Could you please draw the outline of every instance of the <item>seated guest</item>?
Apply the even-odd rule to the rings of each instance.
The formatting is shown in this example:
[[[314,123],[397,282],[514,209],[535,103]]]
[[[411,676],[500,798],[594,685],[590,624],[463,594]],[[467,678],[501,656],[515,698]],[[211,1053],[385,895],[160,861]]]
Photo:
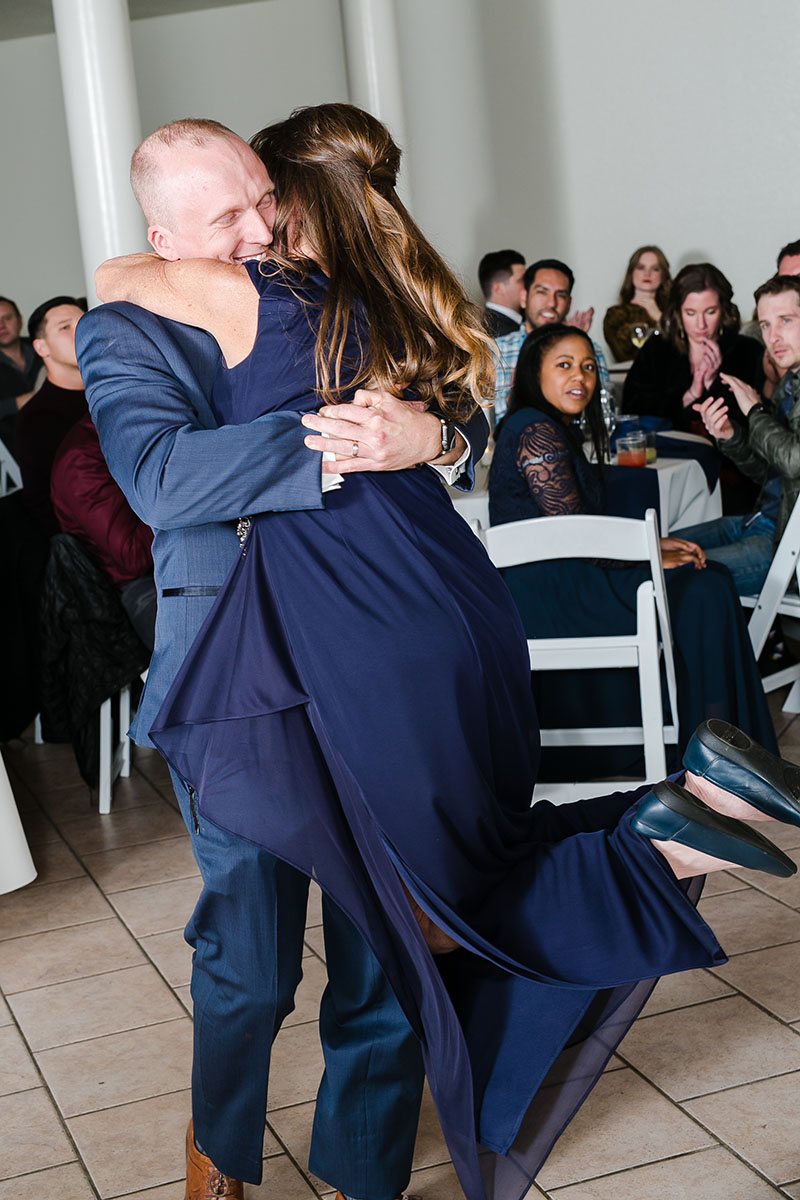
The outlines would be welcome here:
[[[573,420],[585,411],[597,462],[602,464],[606,438],[598,395],[596,362],[589,336],[561,323],[535,330],[521,351],[505,420],[499,430],[489,481],[491,525],[543,516],[603,512],[604,495],[602,468],[588,461]],[[724,717],[774,747],[775,737],[742,611],[728,570],[716,563],[706,564],[703,552],[689,541],[672,537],[661,540],[673,629],[681,747],[685,746],[697,723],[711,716]],[[552,561],[517,566],[503,571],[529,637],[598,636],[628,633],[636,625],[636,590],[649,573],[645,566],[583,561]],[[638,686],[625,671],[574,673],[546,673],[534,678],[534,689],[551,726],[598,725],[597,712],[614,711],[614,722],[637,724]],[[591,750],[586,768],[597,775],[598,750]],[[576,769],[576,750],[569,748],[566,774]],[[604,759],[604,766],[613,772],[630,765]],[[550,754],[544,777],[554,778],[552,762],[559,756]]]
[[[64,435],[88,411],[74,346],[75,329],[86,308],[73,297],[58,296],[40,305],[30,317],[29,327],[34,349],[43,361],[47,377],[41,387],[20,411],[17,421],[17,454],[23,485],[23,501],[47,537],[60,531],[50,499],[50,476],[53,460]]]
[[[148,649],[153,650],[156,612],[156,591],[153,577],[152,532],[134,513],[108,469],[91,416],[87,413],[75,424],[62,441],[53,464],[51,476],[51,498],[54,511],[62,532],[71,534],[82,543],[120,592],[122,603],[135,630]]]
[[[720,373],[736,376],[760,391],[764,383],[763,350],[754,340],[741,335],[739,313],[732,299],[732,287],[722,272],[709,262],[683,267],[673,282],[659,332],[650,337],[636,358],[625,381],[622,406],[625,413],[667,418],[676,429],[689,431],[696,422],[694,405],[714,395],[732,396],[720,379]]]
[[[570,310],[575,276],[570,267],[557,259],[542,259],[530,265],[523,276],[525,291],[523,300],[524,322],[520,330],[497,338],[498,354],[496,367],[494,408],[497,419],[501,419],[506,411],[507,398],[522,345],[530,332],[543,326],[565,321]],[[601,386],[610,392],[610,380],[604,355],[598,345],[592,341]],[[588,333],[594,310],[591,308],[582,312],[576,312],[569,324]]]
[[[619,297],[619,303],[607,310],[603,324],[604,336],[616,360],[622,362],[634,359],[650,333],[659,326],[668,297],[671,283],[669,263],[660,247],[647,245],[637,249],[629,260]]]
[[[515,250],[502,250],[485,254],[480,262],[478,270],[480,286],[485,299],[485,327],[493,338],[518,330],[521,324],[524,293],[523,276],[525,268],[525,257]]]
[[[788,276],[792,275],[800,276],[800,240],[786,244],[779,252],[777,258],[777,275]],[[778,383],[785,373],[774,362],[766,349],[763,362],[766,379],[762,395],[768,397],[772,396]],[[746,336],[754,338],[763,345],[764,341],[756,311],[754,311],[752,321],[742,328],[742,333]]]
[[[682,531],[682,536],[691,537],[705,549],[708,558],[728,566],[740,595],[757,594],[763,585],[775,550],[800,492],[800,276],[775,276],[755,292],[757,313],[766,348],[784,376],[773,396],[766,400],[747,382],[729,375],[720,376],[745,423],[731,422],[729,399],[713,396],[698,406],[707,431],[715,438],[720,448],[743,472],[763,485],[754,511],[744,516],[728,516]]]
[[[32,396],[42,362],[28,338],[21,337],[22,319],[19,309],[14,301],[5,297],[0,297],[0,438],[11,452],[15,454],[15,434],[17,413]]]

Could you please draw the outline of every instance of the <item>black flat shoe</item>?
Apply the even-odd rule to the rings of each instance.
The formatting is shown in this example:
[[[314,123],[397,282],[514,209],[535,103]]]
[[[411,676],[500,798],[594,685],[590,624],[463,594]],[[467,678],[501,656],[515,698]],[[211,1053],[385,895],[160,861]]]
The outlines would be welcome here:
[[[800,769],[766,750],[730,723],[717,719],[710,719],[698,726],[684,754],[683,763],[687,770],[714,783],[749,803],[761,812],[782,822],[800,826]]]
[[[632,822],[632,829],[646,837],[661,841],[674,841],[722,860],[780,877],[788,877],[796,873],[797,865],[768,839],[743,822],[726,816],[710,808],[683,787],[669,781],[663,781],[644,797]]]

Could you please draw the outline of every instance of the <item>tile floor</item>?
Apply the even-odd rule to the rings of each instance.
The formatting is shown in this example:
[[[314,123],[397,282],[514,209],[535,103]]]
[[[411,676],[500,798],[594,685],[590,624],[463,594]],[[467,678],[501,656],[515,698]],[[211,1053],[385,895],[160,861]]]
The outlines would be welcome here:
[[[93,810],[68,748],[36,745],[24,738],[3,752],[39,871],[37,882],[0,900],[0,1200],[87,1200],[125,1196],[130,1200],[183,1200],[182,1139],[188,1115],[191,1041],[190,954],[181,933],[199,888],[198,875],[162,762],[154,752],[136,751],[131,779],[116,783],[113,814],[102,818]],[[529,1196],[561,1200],[763,1200],[800,1194],[800,877],[784,882],[742,871],[710,879],[701,905],[731,959],[725,967],[664,979],[592,1095],[562,1139]],[[246,1195],[281,1200],[309,1200],[330,1195],[332,1189],[304,1171],[321,1057],[314,1017],[325,978],[318,898],[311,897],[304,977],[295,1011],[279,1035],[275,1051],[264,1153],[264,1182]],[[429,1200],[461,1198],[431,1103],[426,1097],[411,1188]],[[800,763],[800,718],[784,717],[774,705],[784,755]],[[769,831],[800,862],[800,831],[782,825]]]

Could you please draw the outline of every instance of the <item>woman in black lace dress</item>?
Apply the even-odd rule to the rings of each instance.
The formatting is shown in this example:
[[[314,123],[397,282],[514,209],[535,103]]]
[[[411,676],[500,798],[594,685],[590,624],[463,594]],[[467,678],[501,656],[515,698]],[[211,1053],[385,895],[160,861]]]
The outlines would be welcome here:
[[[598,463],[602,463],[607,441],[596,386],[596,366],[590,339],[573,327],[550,325],[533,333],[522,347],[506,416],[500,427],[489,482],[491,524],[500,524],[532,517],[604,512],[603,468],[587,460],[575,418],[585,412]],[[713,716],[726,718],[772,749],[777,744],[742,612],[729,571],[705,560],[699,548],[680,539],[664,538],[662,550],[673,629],[681,750],[700,721]],[[564,561],[527,564],[504,571],[529,636],[614,635],[630,632],[636,621],[636,590],[649,571],[644,565]],[[621,712],[631,710],[630,724],[638,723],[638,688],[633,671],[548,673],[533,680],[538,704],[548,726],[598,725],[598,714],[613,712],[613,723],[620,723]],[[639,752],[604,751],[601,771],[598,750],[543,751],[543,778],[575,777],[577,757],[589,776],[633,769]]]

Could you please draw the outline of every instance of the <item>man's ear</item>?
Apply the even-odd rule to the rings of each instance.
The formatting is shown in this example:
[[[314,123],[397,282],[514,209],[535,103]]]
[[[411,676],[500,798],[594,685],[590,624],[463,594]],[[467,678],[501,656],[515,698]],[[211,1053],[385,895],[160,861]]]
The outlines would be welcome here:
[[[32,341],[33,350],[39,355],[39,357],[44,360],[49,356],[49,349],[46,340],[42,338],[37,338]]]
[[[151,225],[148,229],[148,240],[150,244],[159,256],[164,259],[170,261],[174,261],[178,260],[179,256],[175,251],[172,243],[172,236],[169,231],[159,226]]]

